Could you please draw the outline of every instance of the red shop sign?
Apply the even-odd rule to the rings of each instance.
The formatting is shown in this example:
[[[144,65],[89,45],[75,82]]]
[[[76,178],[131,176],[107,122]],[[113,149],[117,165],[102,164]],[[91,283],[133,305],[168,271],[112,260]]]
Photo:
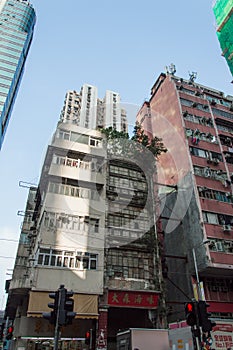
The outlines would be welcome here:
[[[109,291],[108,294],[108,305],[110,306],[123,307],[146,308],[150,309],[157,308],[158,304],[158,299],[159,295],[155,293],[149,292],[126,291],[125,291]]]

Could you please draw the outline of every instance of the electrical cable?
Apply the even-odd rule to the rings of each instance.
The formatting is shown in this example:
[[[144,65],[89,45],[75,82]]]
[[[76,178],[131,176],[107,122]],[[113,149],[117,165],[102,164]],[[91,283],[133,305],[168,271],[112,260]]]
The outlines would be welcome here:
[[[18,243],[18,240],[10,239],[8,239],[0,238],[0,241],[3,241],[14,242]]]

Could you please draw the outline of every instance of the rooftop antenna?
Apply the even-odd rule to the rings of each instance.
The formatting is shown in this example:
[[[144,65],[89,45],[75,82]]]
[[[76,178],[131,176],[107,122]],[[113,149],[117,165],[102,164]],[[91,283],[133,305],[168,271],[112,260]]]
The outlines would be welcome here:
[[[189,71],[189,80],[192,84],[194,82],[197,77],[197,72],[192,72],[190,73]]]
[[[168,66],[170,67],[167,66],[165,67],[167,75],[168,74],[175,75],[176,71],[176,68],[174,64],[172,63]]]

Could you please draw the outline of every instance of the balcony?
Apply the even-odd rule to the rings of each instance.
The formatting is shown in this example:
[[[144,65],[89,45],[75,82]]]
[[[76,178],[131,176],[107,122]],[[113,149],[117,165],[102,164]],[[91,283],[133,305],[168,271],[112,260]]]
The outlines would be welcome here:
[[[225,251],[220,251],[216,252],[210,251],[210,255],[212,263],[214,264],[218,264],[225,265],[222,267],[226,268],[228,267],[232,269],[233,261],[233,254],[224,252]]]
[[[57,193],[53,193],[47,192],[44,201],[44,208],[56,208],[57,211],[63,212],[70,213],[70,212],[83,214],[87,215],[93,213],[101,216],[105,211],[105,199],[100,196],[96,190],[96,198],[81,197],[74,194],[72,197],[73,190],[75,191],[75,188],[72,186],[67,186],[70,193],[66,195]],[[64,185],[58,183],[58,189],[63,189]],[[76,191],[78,191],[78,188],[76,188]],[[88,189],[87,192],[91,192]]]
[[[205,223],[205,227],[206,233],[208,238],[214,238],[226,240],[233,238],[233,226],[232,226],[228,224],[224,224],[220,225],[212,224]]]
[[[210,212],[220,213],[224,213],[228,215],[231,215],[232,213],[232,203],[227,203],[212,199],[211,199],[200,197],[200,201],[202,210]]]
[[[225,167],[223,162],[215,160],[215,158],[214,158],[211,160],[206,157],[203,157],[196,155],[191,154],[191,157],[193,165],[199,166],[202,167],[209,167],[214,170],[220,170],[225,171]]]
[[[49,171],[49,175],[57,176],[66,178],[73,179],[81,181],[85,181],[94,183],[103,184],[105,183],[105,179],[104,175],[97,170],[91,170],[90,167],[91,169],[90,163],[85,162],[86,166],[84,167],[78,166],[78,162],[76,159],[75,164],[77,165],[73,166],[74,162],[72,162],[70,166],[66,165],[51,164]],[[81,166],[84,162],[80,162]]]

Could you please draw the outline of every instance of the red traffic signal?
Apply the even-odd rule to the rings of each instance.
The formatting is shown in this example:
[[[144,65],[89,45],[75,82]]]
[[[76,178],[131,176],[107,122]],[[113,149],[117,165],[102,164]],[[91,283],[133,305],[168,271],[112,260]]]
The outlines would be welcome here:
[[[12,339],[13,335],[13,330],[14,330],[13,326],[9,326],[7,330],[6,339],[8,340]]]
[[[194,307],[193,303],[187,303],[186,306],[187,312],[193,312],[194,311]]]
[[[90,343],[90,331],[87,331],[85,334],[85,344],[89,345]]]
[[[189,326],[193,326],[197,324],[197,320],[195,304],[194,302],[189,302],[185,304],[185,309],[186,321]]]

